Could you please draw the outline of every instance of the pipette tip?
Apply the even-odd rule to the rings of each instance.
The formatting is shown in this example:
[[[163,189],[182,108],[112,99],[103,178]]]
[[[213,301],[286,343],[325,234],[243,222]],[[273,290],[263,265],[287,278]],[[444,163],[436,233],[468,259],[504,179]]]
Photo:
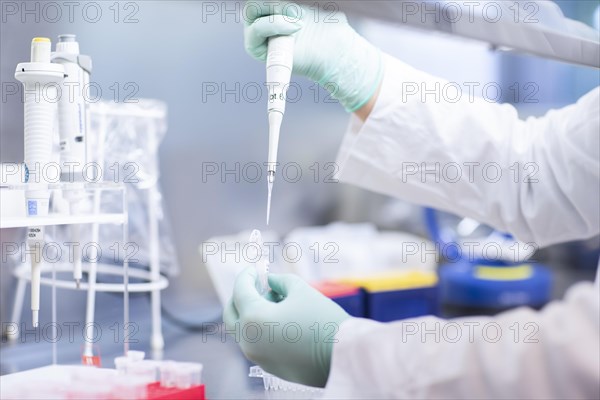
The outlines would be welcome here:
[[[269,225],[270,218],[271,200],[272,191],[273,183],[274,182],[270,181],[268,183],[268,194],[267,207],[266,224]]]
[[[75,280],[76,284],[76,288],[79,289],[80,289],[80,279],[77,279]]]
[[[270,216],[271,202],[271,198],[274,179],[275,175],[275,171],[270,169],[267,172],[268,190],[267,211],[266,224],[269,225]]]
[[[37,310],[32,310],[32,324],[34,328],[37,328],[39,325],[39,311]]]

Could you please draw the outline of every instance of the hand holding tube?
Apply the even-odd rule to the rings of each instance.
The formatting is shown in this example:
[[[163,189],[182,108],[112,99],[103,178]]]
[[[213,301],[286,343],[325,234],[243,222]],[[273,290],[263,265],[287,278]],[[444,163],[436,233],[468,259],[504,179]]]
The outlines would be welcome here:
[[[233,296],[224,312],[223,318],[228,331],[241,330],[260,327],[260,331],[256,338],[245,335],[236,335],[240,340],[239,344],[246,357],[259,365],[265,370],[286,380],[309,385],[323,387],[328,379],[335,336],[340,324],[350,317],[340,306],[324,296],[297,276],[289,274],[270,274],[268,278],[271,290],[265,298],[258,293],[255,285],[257,274],[254,268],[250,267],[240,273],[236,280]]]

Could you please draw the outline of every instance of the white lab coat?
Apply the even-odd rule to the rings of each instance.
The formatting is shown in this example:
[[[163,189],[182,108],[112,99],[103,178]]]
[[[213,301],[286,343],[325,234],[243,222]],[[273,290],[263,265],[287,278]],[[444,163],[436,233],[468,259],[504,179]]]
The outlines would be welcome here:
[[[443,86],[445,82],[409,67],[386,55],[386,70],[379,98],[367,121],[363,123],[354,116],[339,153],[340,179],[371,190],[476,219],[514,235],[521,240],[543,246],[564,241],[588,238],[600,232],[600,160],[599,89],[594,89],[573,105],[549,112],[543,117],[520,120],[514,107],[463,96],[456,104],[429,96],[423,103],[418,95],[402,97],[408,85],[426,83],[430,89],[438,81]],[[563,300],[553,302],[538,312],[523,307],[492,317],[462,318],[449,321],[428,317],[383,324],[362,319],[350,319],[342,324],[336,337],[326,394],[328,398],[450,398],[553,399],[600,398],[600,298],[597,278],[596,283],[579,283],[570,288]],[[437,162],[440,173],[419,174],[417,168],[435,170]],[[535,171],[536,182],[528,181],[524,173]],[[450,169],[461,172],[459,179]],[[516,170],[521,171],[515,182]]]

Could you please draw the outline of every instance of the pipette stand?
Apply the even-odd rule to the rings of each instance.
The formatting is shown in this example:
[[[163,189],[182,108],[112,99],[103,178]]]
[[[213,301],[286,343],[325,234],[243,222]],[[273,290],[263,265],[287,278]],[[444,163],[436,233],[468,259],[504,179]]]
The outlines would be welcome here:
[[[81,224],[91,224],[92,228],[90,243],[99,243],[99,233],[100,225],[109,224],[122,226],[122,244],[128,243],[128,229],[126,191],[124,184],[120,183],[85,184],[85,191],[91,195],[94,203],[94,212],[81,215],[70,215],[51,212],[47,217],[30,218],[26,217],[3,217],[0,221],[0,228],[13,228],[33,226],[51,226]],[[83,271],[88,273],[88,281],[81,283],[80,290],[87,290],[86,321],[86,327],[94,329],[94,316],[96,292],[124,292],[124,330],[129,327],[129,311],[128,296],[124,291],[133,292],[159,292],[168,286],[168,280],[158,274],[158,280],[155,273],[128,267],[128,258],[124,257],[122,266],[104,264],[96,262],[96,257],[90,256],[88,261],[83,263]],[[31,282],[31,271],[29,263],[25,262],[17,266],[14,271],[17,282],[15,301],[12,312],[11,322],[20,322],[27,283]],[[56,263],[42,263],[42,272],[41,285],[50,286],[54,284],[56,288],[78,290],[75,282],[69,278],[53,280],[48,274],[52,272],[72,272],[72,264],[62,260]],[[102,213],[102,194],[111,191],[120,193],[123,206],[121,212]],[[96,283],[96,277],[98,273],[112,275],[123,276],[123,283]],[[84,360],[88,357],[93,357],[93,345],[92,341],[85,341]],[[8,338],[14,340],[20,336],[16,323],[7,334]],[[68,190],[70,183],[60,183],[50,188],[53,192],[59,190]],[[19,185],[0,189],[4,190],[15,190],[24,192],[25,185]],[[129,283],[129,276],[143,281],[138,283]],[[94,337],[93,332],[88,332],[87,337]],[[124,349],[127,351],[127,342]]]
[[[168,287],[168,280],[160,272],[159,210],[160,193],[156,182],[144,182],[143,190],[147,196],[149,272],[137,268],[129,269],[130,276],[142,280],[141,283],[128,284],[129,292],[151,292],[151,309],[152,329],[150,341],[152,350],[161,351],[165,345],[162,330],[160,291]],[[99,243],[99,230],[101,224],[123,224],[123,235],[127,237],[127,187],[130,183],[110,184],[101,183],[95,186],[88,184],[88,190],[93,190],[93,215],[52,215],[44,219],[36,218],[35,225],[45,225],[92,224],[92,242]],[[134,110],[125,107],[121,108],[99,102],[90,109],[90,114],[97,123],[94,132],[95,143],[87,146],[96,146],[92,152],[88,147],[88,154],[95,154],[92,160],[101,166],[105,165],[105,146],[106,136],[109,129],[109,119],[117,117],[165,120],[165,113],[157,110]],[[96,274],[122,275],[124,268],[113,265],[99,264],[92,261],[83,264],[83,271],[88,273],[88,283],[82,284],[81,289],[87,290],[86,326],[93,329],[96,292],[123,292],[126,284],[96,283]],[[30,265],[24,264],[15,268],[14,275],[18,278],[11,320],[17,323],[21,318],[26,286],[31,280]],[[100,212],[103,206],[101,192],[108,190],[122,190],[123,214],[104,214]],[[32,220],[25,217],[15,219],[3,218],[0,227],[26,227],[32,225]],[[147,136],[145,143],[151,149],[158,148],[156,136],[150,132],[139,132]],[[67,280],[56,280],[56,287],[64,289],[76,289],[75,281]],[[19,337],[19,329],[13,329],[6,334],[9,339],[14,340]],[[93,356],[92,343],[86,343],[83,356]],[[55,265],[58,272],[72,271],[72,265]],[[68,190],[70,183],[62,183],[54,187],[59,190]],[[41,285],[52,285],[52,279],[42,276]],[[124,313],[128,316],[128,303]],[[48,265],[42,270],[48,272]],[[17,187],[13,190],[25,190]],[[10,190],[8,187],[1,190]]]

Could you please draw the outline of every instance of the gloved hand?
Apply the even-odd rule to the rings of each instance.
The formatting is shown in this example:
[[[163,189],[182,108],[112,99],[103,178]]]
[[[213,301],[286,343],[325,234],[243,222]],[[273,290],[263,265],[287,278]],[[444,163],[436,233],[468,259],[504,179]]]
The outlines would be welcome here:
[[[365,40],[350,27],[344,14],[339,11],[333,12],[320,9],[316,7],[311,8],[288,2],[259,2],[249,1],[245,6],[243,15],[245,22],[245,45],[247,53],[260,60],[265,60],[267,53],[267,39],[272,36],[293,34],[296,38],[295,43],[293,72],[305,76],[321,85],[350,112],[356,111],[368,102],[378,88],[383,75],[383,63],[380,51]]]
[[[258,292],[255,285],[257,274],[253,267],[249,267],[242,271],[236,279],[233,296],[224,311],[223,318],[228,334],[234,335],[246,357],[259,365],[266,371],[287,380],[312,386],[325,387],[329,374],[333,344],[340,324],[350,317],[341,307],[317,291],[300,278],[290,274],[269,274],[269,284],[272,290],[264,299]]]

